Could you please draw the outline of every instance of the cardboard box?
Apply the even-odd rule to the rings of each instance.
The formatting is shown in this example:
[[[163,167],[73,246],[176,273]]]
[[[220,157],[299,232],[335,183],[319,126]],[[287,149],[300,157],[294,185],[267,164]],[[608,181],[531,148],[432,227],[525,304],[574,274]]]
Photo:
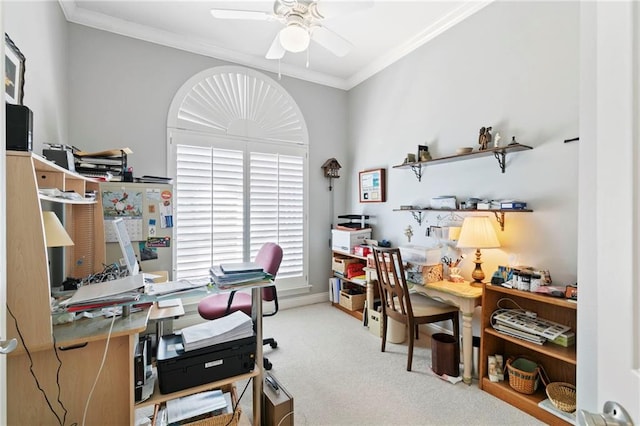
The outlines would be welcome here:
[[[358,294],[349,294],[349,292],[343,289],[340,293],[339,304],[350,311],[363,310],[366,298],[366,293]]]
[[[352,231],[333,229],[332,232],[332,250],[352,255],[354,247],[365,243],[365,239],[371,239],[371,229],[367,229]]]

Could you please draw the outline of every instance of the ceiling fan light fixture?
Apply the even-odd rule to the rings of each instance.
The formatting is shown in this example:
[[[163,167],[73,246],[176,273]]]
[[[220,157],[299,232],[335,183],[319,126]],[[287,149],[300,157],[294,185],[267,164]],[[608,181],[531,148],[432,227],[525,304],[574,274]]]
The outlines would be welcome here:
[[[281,30],[279,34],[279,39],[282,46],[287,51],[296,53],[304,51],[308,48],[310,41],[310,35],[307,29],[295,23],[291,23]]]

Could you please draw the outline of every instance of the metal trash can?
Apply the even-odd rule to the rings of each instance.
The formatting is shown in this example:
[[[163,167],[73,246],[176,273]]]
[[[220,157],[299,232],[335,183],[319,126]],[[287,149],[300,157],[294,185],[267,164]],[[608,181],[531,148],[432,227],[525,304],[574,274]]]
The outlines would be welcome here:
[[[432,334],[431,343],[431,347],[432,369],[436,374],[441,375],[445,374],[451,377],[459,377],[460,352],[459,343],[453,335],[442,333]]]

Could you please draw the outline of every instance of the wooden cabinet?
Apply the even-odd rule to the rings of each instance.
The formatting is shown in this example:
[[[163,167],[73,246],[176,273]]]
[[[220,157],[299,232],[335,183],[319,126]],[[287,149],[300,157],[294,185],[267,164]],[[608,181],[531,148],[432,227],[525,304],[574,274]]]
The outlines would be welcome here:
[[[541,364],[552,382],[560,381],[576,385],[576,345],[565,347],[548,342],[540,345],[500,333],[492,327],[491,318],[499,303],[501,307],[519,308],[536,313],[538,317],[568,326],[577,336],[577,304],[567,300],[523,291],[485,284],[482,303],[481,343],[479,365],[480,376],[479,384],[480,388],[549,424],[565,424],[562,419],[537,405],[547,398],[544,388],[541,384],[533,395],[527,395],[516,391],[509,386],[507,372],[504,381],[493,382],[488,379],[488,355],[503,354],[505,363],[509,356],[523,356]],[[518,306],[506,301],[510,299]]]
[[[126,319],[117,319],[111,329],[111,319],[78,320],[70,324],[53,326],[50,305],[51,290],[50,267],[65,265],[66,276],[81,278],[103,269],[105,256],[103,219],[100,196],[93,200],[72,200],[40,194],[40,190],[55,188],[61,191],[74,191],[84,197],[85,192],[98,191],[98,182],[62,168],[33,153],[8,151],[6,159],[7,221],[7,335],[18,340],[18,348],[7,357],[7,419],[9,424],[60,424],[64,418],[67,424],[133,424],[133,372],[132,357],[137,333],[146,328],[148,310],[134,314]],[[57,210],[74,245],[64,248],[61,261],[50,259],[46,244],[42,211],[51,209]],[[103,365],[103,355],[108,344],[108,350]]]

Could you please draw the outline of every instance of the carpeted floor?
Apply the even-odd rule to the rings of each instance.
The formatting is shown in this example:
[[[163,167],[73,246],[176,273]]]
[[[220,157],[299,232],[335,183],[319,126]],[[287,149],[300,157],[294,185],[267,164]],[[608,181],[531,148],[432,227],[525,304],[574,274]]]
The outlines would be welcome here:
[[[470,387],[461,382],[454,385],[435,376],[431,371],[430,339],[422,334],[414,351],[412,372],[406,372],[407,344],[387,344],[387,352],[380,352],[380,338],[373,335],[356,319],[333,307],[328,302],[280,311],[276,316],[264,318],[264,337],[276,337],[279,346],[275,349],[265,346],[264,353],[273,364],[272,374],[294,396],[294,417],[296,425],[536,425],[544,424],[527,414],[478,389],[476,381]],[[245,413],[251,414],[251,384],[240,401]],[[245,383],[238,383],[239,393]]]

